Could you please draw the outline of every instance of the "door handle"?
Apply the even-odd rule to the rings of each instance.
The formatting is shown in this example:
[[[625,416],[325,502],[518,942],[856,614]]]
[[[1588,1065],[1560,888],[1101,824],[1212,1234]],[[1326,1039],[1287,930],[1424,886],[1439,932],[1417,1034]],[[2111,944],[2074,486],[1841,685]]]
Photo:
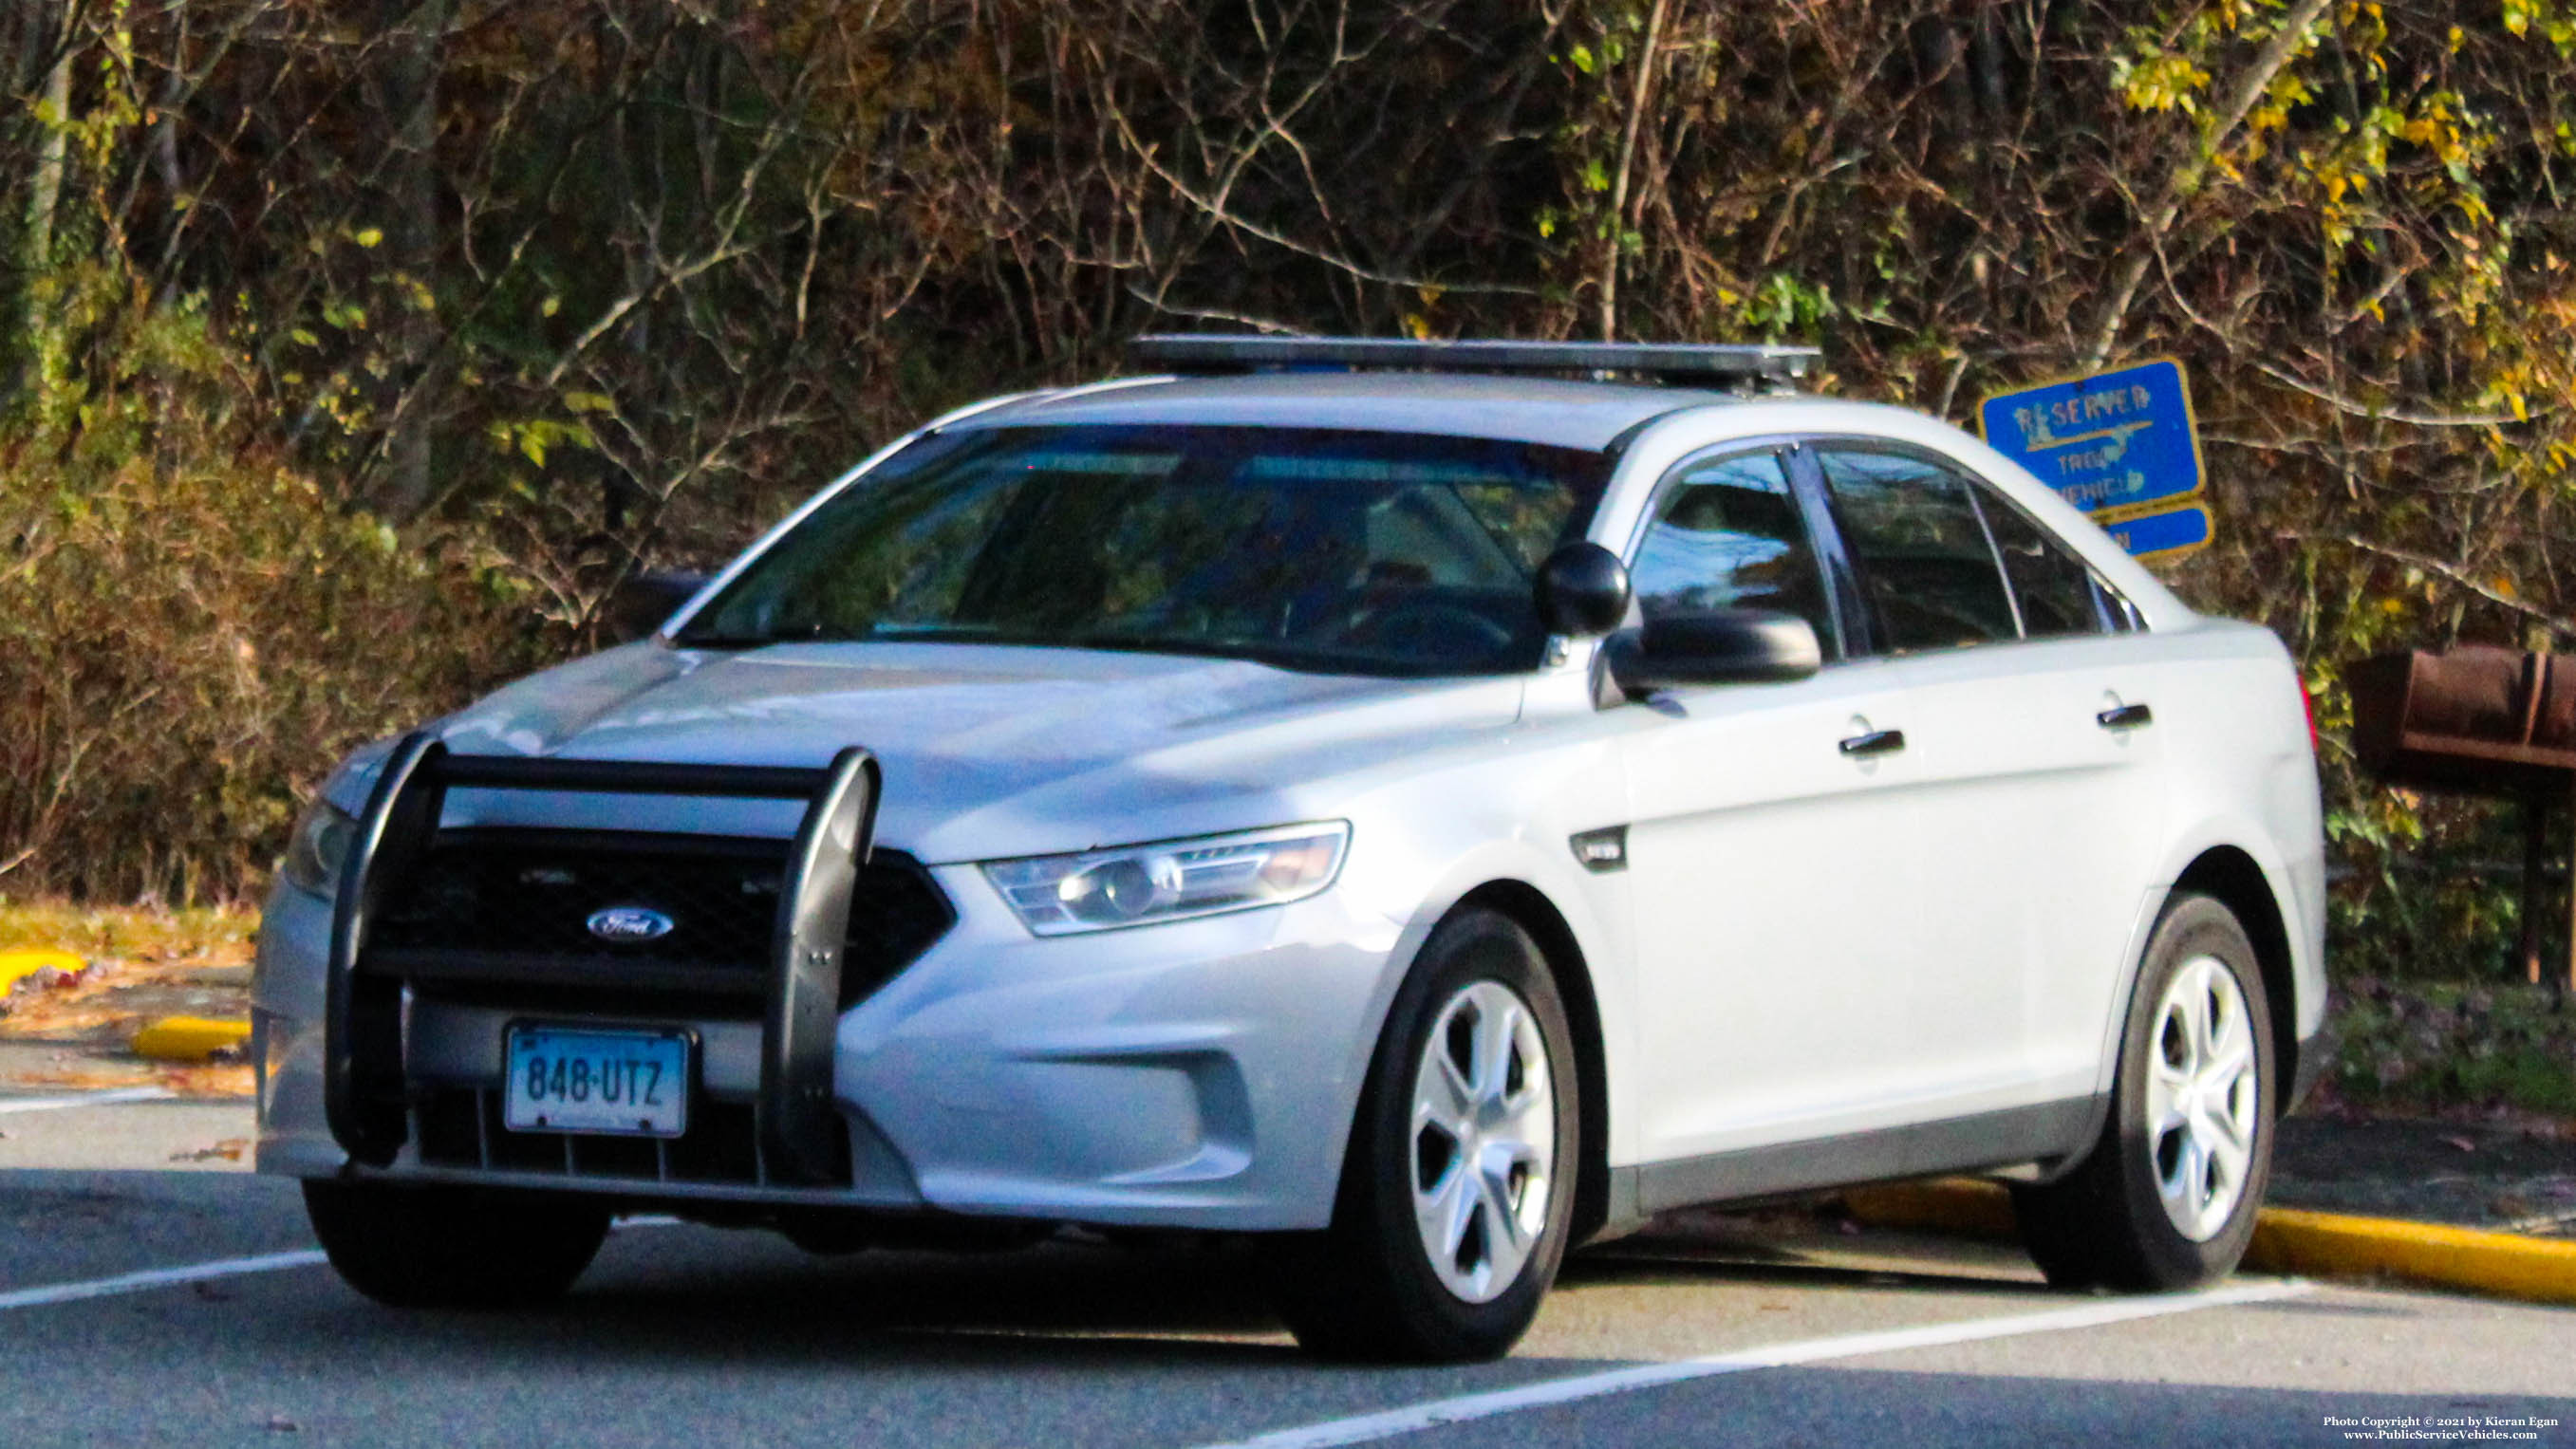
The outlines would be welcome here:
[[[2095,717],[2098,724],[2105,729],[2120,730],[2142,727],[2153,723],[2151,708],[2146,703],[2132,703],[2101,711]]]
[[[1869,757],[1901,751],[1905,746],[1905,738],[1902,730],[1876,730],[1843,739],[1839,743],[1840,752],[1851,757]]]

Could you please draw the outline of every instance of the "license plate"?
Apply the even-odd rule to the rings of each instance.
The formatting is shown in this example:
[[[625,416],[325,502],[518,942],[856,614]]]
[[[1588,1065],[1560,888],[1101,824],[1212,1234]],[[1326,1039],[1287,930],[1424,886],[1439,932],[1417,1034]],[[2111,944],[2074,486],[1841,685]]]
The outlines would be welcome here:
[[[505,1125],[509,1130],[666,1137],[680,1136],[686,1128],[691,1040],[685,1032],[601,1031],[516,1026],[508,1034],[509,1075],[505,1096]]]

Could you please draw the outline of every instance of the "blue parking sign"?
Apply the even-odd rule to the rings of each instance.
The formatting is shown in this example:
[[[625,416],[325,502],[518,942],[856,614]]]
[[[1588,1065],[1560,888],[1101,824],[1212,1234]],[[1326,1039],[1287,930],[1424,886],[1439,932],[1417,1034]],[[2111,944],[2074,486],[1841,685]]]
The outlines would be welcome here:
[[[2163,511],[2131,516],[2105,523],[2104,529],[2129,555],[2142,558],[2179,557],[2207,546],[2212,532],[2207,508],[2195,503]]]
[[[2168,357],[2107,372],[1991,395],[1981,404],[1980,421],[1987,443],[2015,460],[2101,524],[2178,509],[2200,496],[2205,478],[2182,364]]]

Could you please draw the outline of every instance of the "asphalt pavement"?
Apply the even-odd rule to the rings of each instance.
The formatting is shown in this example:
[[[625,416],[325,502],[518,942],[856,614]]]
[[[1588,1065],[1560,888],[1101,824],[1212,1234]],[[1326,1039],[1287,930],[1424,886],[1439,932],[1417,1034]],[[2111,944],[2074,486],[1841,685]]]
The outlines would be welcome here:
[[[980,1257],[881,1252],[818,1259],[768,1235],[646,1221],[620,1230],[572,1296],[550,1310],[509,1315],[390,1311],[361,1300],[318,1263],[293,1185],[240,1171],[247,1107],[139,1097],[62,1106],[42,1095],[0,1099],[0,1444],[82,1444],[1115,1445],[1665,1445],[2328,1444],[2352,1441],[2576,1443],[2576,1310],[2244,1276],[2209,1294],[2140,1300],[2051,1292],[2010,1247],[1840,1227],[1808,1215],[1692,1216],[1576,1256],[1521,1349],[1499,1364],[1443,1369],[1359,1369],[1305,1360],[1266,1311],[1244,1251],[1066,1241]]]

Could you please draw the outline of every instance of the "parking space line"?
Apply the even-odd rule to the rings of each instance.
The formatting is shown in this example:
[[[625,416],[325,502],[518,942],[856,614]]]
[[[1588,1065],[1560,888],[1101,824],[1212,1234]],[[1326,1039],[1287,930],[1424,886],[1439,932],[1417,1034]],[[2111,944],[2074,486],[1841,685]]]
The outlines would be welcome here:
[[[1642,1365],[1502,1390],[1454,1397],[1273,1432],[1213,1446],[1208,1449],[1320,1449],[1374,1442],[1428,1429],[1591,1398],[1755,1370],[2001,1338],[2080,1329],[2206,1309],[2283,1299],[2312,1291],[2313,1283],[2291,1279],[2247,1283],[2192,1292],[2090,1302],[2041,1312],[1805,1340],[1732,1351],[1684,1361]]]
[[[0,1113],[19,1113],[117,1104],[169,1098],[175,1094],[165,1088],[155,1086],[108,1090],[68,1095],[35,1098],[0,1100]]]
[[[145,1270],[98,1279],[77,1281],[12,1291],[0,1291],[0,1311],[50,1305],[125,1294],[203,1281],[326,1264],[328,1255],[316,1248],[218,1260],[164,1269]],[[680,1225],[682,1220],[665,1215],[635,1215],[611,1224],[616,1231]]]
[[[326,1255],[318,1249],[276,1253],[128,1273],[100,1279],[72,1282],[0,1293],[0,1310],[35,1307],[145,1291],[168,1286],[317,1265],[327,1262]]]

